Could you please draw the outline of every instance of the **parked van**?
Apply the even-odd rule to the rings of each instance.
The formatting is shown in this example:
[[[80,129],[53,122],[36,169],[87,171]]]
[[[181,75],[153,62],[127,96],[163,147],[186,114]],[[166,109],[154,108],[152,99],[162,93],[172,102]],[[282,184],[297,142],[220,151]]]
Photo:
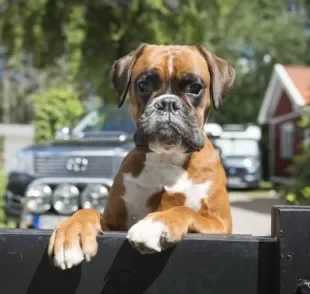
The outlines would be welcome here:
[[[258,126],[245,124],[229,124],[221,126],[218,124],[210,123],[206,125],[206,131],[216,148],[220,150],[221,159],[227,176],[228,184],[228,188],[257,188],[262,180],[262,171],[261,154],[259,146],[259,142],[261,138],[261,130]]]

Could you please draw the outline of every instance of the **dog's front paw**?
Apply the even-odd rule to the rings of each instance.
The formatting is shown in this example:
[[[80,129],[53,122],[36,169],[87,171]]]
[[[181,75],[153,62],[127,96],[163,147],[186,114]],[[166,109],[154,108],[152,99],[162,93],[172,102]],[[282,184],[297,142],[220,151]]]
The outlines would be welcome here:
[[[49,246],[48,251],[49,256],[53,258],[53,262],[55,266],[61,268],[62,270],[69,269],[73,266],[80,264],[84,260],[89,261],[97,252],[98,245],[96,239],[98,230],[92,223],[88,222],[84,222],[78,221],[73,218],[69,218],[58,225],[50,238]]]
[[[179,238],[177,238],[171,233],[169,228],[162,222],[158,221],[153,221],[150,217],[145,219],[141,220],[130,228],[127,235],[127,238],[132,246],[140,252],[140,253],[145,254],[160,252],[173,245],[180,241]]]

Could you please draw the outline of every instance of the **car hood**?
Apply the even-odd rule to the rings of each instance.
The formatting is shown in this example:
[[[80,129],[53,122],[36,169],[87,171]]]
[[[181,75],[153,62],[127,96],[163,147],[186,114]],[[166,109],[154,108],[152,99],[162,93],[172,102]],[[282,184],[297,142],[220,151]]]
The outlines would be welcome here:
[[[99,150],[117,148],[129,150],[134,147],[133,138],[133,134],[128,134],[122,133],[120,134],[114,134],[113,136],[110,134],[102,134],[95,136],[85,136],[81,138],[72,138],[65,140],[55,140],[47,143],[41,144],[33,144],[29,146],[24,150],[37,152],[44,151],[65,151],[70,150],[75,151],[79,149],[84,150],[86,149]]]

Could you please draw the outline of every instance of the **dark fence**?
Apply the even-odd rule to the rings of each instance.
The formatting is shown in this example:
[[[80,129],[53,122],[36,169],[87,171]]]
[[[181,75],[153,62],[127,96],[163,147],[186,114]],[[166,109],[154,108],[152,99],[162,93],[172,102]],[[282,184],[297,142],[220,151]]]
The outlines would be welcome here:
[[[50,231],[14,230],[0,230],[0,294],[67,294],[74,293],[97,294],[101,293],[115,294],[120,293],[137,294],[142,293],[157,294],[207,294],[295,294],[310,293],[308,279],[310,279],[310,207],[275,206],[272,210],[272,237],[257,237],[241,235],[225,236],[215,236],[189,235],[177,246],[161,253],[150,255],[140,255],[125,239],[125,233],[106,233],[103,237],[99,237],[99,252],[92,261],[66,271],[61,271],[51,265],[46,253]]]

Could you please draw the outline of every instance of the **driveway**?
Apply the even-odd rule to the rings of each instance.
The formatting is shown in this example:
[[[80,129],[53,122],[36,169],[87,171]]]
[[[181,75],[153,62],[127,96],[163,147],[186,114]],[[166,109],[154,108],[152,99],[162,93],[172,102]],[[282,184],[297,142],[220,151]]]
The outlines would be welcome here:
[[[271,232],[271,207],[274,205],[284,204],[273,193],[263,192],[262,191],[262,195],[256,194],[252,196],[252,192],[230,192],[230,199],[232,212],[233,222],[233,234],[248,234],[256,236],[270,236]]]

